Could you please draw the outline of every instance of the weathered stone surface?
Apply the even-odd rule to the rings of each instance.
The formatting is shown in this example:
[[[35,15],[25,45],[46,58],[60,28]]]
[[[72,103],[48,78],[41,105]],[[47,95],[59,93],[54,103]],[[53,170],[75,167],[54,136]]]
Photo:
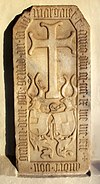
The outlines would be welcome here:
[[[89,136],[90,126],[90,71],[89,48],[89,26],[88,24],[79,10],[76,6],[35,6],[29,11],[24,12],[14,27],[13,34],[13,49],[14,71],[14,83],[15,105],[15,118],[16,140],[16,152],[17,164],[19,175],[56,175],[79,174],[84,174],[89,170],[90,158],[90,140]]]

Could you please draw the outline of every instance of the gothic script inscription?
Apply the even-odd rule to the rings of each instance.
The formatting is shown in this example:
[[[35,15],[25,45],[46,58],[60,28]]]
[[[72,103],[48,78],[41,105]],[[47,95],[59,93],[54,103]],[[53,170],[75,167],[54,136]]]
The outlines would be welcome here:
[[[46,175],[55,175],[84,174],[89,171],[90,157],[90,141],[89,137],[90,123],[90,71],[89,48],[89,25],[79,10],[76,6],[34,6],[29,10],[25,11],[20,17],[14,27],[13,32],[13,52],[14,74],[14,88],[15,110],[15,121],[16,143],[16,153],[17,167],[19,175],[29,175],[33,176]]]

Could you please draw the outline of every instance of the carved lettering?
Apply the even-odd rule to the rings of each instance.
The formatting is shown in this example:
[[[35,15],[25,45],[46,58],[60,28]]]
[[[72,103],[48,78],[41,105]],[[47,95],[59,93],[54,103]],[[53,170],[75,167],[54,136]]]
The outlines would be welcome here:
[[[88,73],[86,72],[79,72],[79,80],[83,80],[84,81],[88,79]]]
[[[21,54],[22,55],[20,56],[25,55],[25,44],[23,43],[20,43],[16,44],[16,50],[17,54]]]
[[[88,65],[88,57],[86,56],[80,56],[79,59],[79,66],[80,70],[82,70],[87,69]]]
[[[87,121],[88,119],[88,109],[81,109],[79,112],[79,120],[82,120]]]
[[[29,24],[30,23],[30,19],[28,15],[24,16],[26,15],[23,15],[20,23],[23,28],[27,28],[27,27]]]
[[[50,8],[45,8],[43,9],[39,7],[37,8],[33,8],[32,11],[32,17],[35,18],[70,18],[71,17],[72,18],[75,13],[74,14],[72,8],[64,8],[66,7],[58,8],[59,7],[53,8],[54,7]]]
[[[43,172],[41,173],[46,172],[52,172],[52,171],[57,173],[62,172],[77,171],[79,171],[80,167],[80,163],[68,163],[64,162],[66,163],[53,163],[55,164],[51,163],[53,164],[45,163],[35,163],[29,168],[35,172],[40,173],[38,172]]]
[[[79,99],[79,105],[86,106],[88,106],[88,99],[86,99],[82,98],[84,99]]]
[[[84,138],[83,138],[78,141],[80,141],[79,144],[79,150],[87,150],[88,148],[88,139]]]
[[[21,30],[17,32],[15,36],[16,37],[14,38],[19,40],[19,44],[23,38],[24,40],[25,38],[25,32]]]
[[[88,84],[84,82],[83,83],[79,83],[79,93],[82,94],[88,94]]]
[[[80,124],[79,131],[79,135],[87,136],[88,132],[88,124]]]
[[[79,38],[79,51],[82,55],[87,52],[87,42],[88,44],[87,39],[87,31],[81,30],[80,29],[79,33],[78,37],[79,36],[78,40]]]
[[[19,91],[17,97],[19,106],[20,105],[28,104],[27,103],[26,96],[26,92],[24,91]]]

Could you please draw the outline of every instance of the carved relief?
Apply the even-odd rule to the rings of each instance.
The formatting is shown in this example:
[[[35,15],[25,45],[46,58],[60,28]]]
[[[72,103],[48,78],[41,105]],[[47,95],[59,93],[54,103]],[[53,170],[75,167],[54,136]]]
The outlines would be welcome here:
[[[31,8],[30,12],[24,12],[14,27],[14,64],[15,108],[15,118],[16,140],[16,155],[18,162],[18,168],[20,175],[24,175],[26,173],[29,175],[51,175],[79,173],[85,173],[89,167],[89,124],[90,102],[90,72],[89,63],[90,65],[89,56],[89,28],[87,23],[79,10],[76,6],[37,6]]]
[[[39,152],[39,158],[46,159],[46,158],[55,159],[59,157],[65,158],[70,157],[74,154],[72,149],[72,147],[70,151],[69,145],[75,140],[76,136],[76,103],[77,89],[75,85],[76,81],[75,80],[75,74],[69,75],[67,77],[67,72],[63,74],[63,67],[62,70],[62,76],[58,77],[57,70],[58,65],[57,58],[58,60],[57,51],[58,48],[64,48],[69,50],[70,55],[75,55],[75,44],[71,44],[75,39],[75,31],[71,30],[68,37],[62,38],[57,39],[57,28],[58,32],[63,23],[62,21],[51,23],[39,22],[40,30],[42,26],[46,29],[47,35],[47,39],[39,39],[34,38],[34,34],[32,32],[28,32],[28,36],[31,43],[28,52],[29,55],[34,56],[34,50],[38,48],[40,49],[44,48],[48,48],[47,58],[48,65],[46,69],[47,73],[47,86],[45,86],[44,81],[41,76],[41,71],[38,71],[33,77],[28,72],[28,78],[29,82],[28,91],[27,91],[29,98],[29,113],[28,117],[29,129],[30,129],[29,134],[29,140],[33,148],[33,152]],[[58,85],[58,78],[60,82]]]
[[[61,98],[57,99],[46,99],[45,95],[43,94],[44,92],[45,87],[42,85],[38,85],[38,79],[36,83],[36,79],[38,75],[38,73],[32,81],[32,79],[28,73],[29,81],[28,95],[30,99],[29,106],[29,117],[28,115],[29,123],[29,130],[30,128],[29,135],[29,139],[31,144],[33,148],[33,150],[36,150],[40,152],[40,157],[43,158],[48,157],[53,159],[54,153],[60,157],[66,158],[69,154],[70,157],[72,153],[73,155],[73,151],[68,149],[69,146],[75,138],[76,136],[76,114],[75,116],[76,108],[76,100],[77,90],[72,81],[74,80],[75,76],[71,76],[71,79],[68,80],[66,75],[63,76],[66,82],[62,85],[60,90],[61,94]],[[38,92],[34,96],[34,87],[36,87]]]

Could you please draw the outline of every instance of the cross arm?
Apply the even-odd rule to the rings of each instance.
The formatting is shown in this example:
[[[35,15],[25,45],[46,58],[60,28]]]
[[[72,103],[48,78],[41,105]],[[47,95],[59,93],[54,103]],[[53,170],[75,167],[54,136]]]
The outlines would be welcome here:
[[[70,49],[72,54],[74,54],[75,46],[75,32],[73,31],[71,31],[71,33],[69,37],[68,38],[58,39],[56,41],[57,48],[66,47]]]

